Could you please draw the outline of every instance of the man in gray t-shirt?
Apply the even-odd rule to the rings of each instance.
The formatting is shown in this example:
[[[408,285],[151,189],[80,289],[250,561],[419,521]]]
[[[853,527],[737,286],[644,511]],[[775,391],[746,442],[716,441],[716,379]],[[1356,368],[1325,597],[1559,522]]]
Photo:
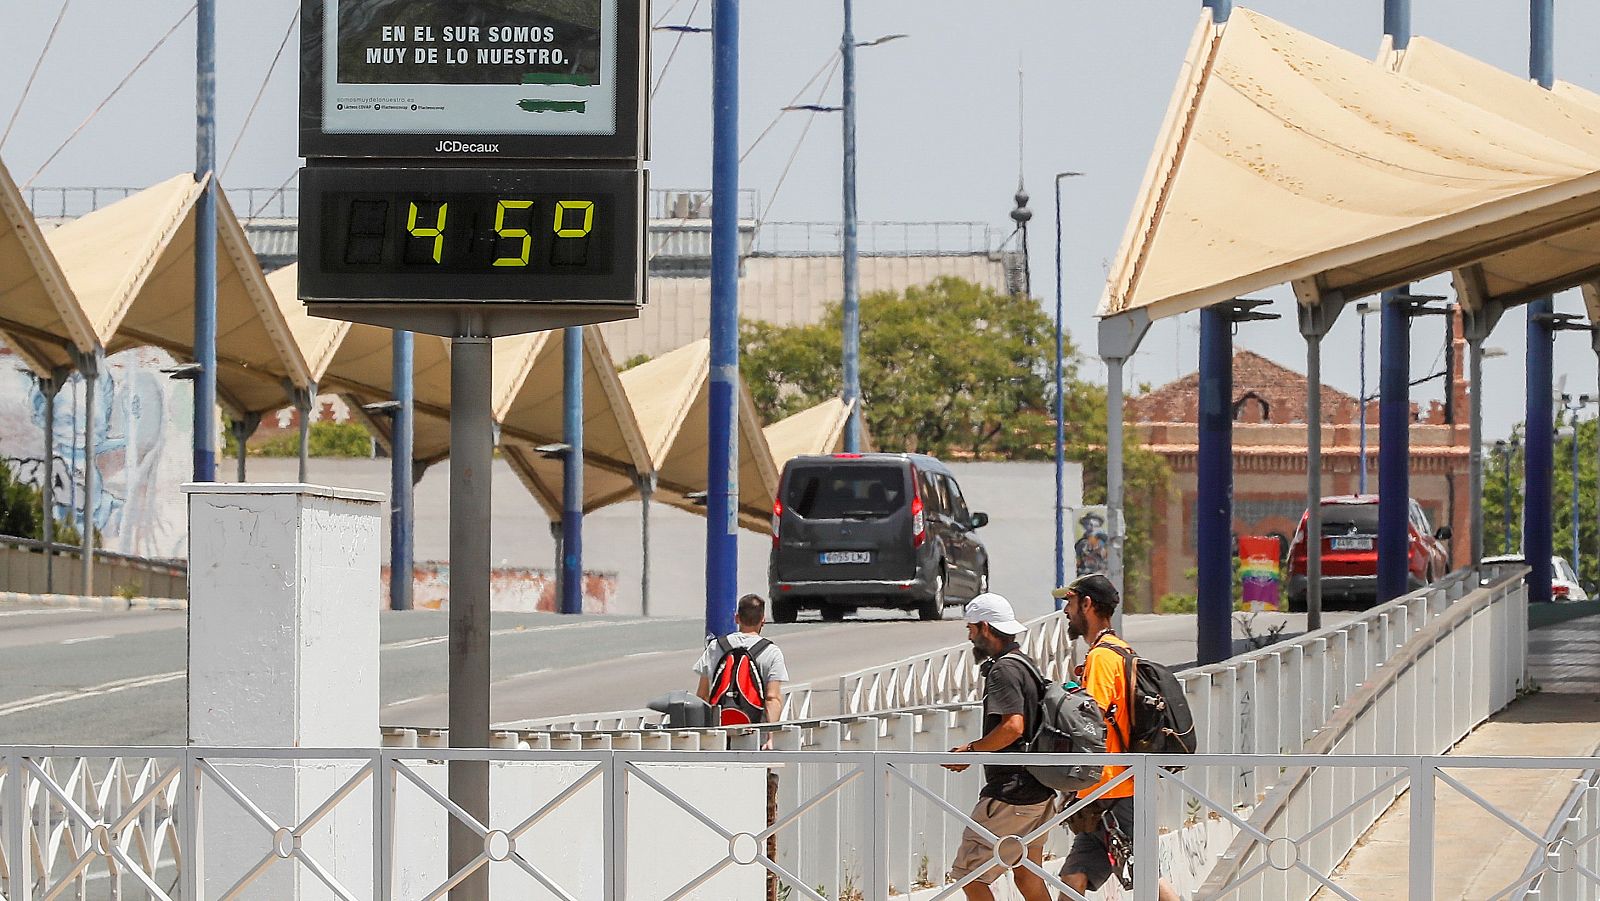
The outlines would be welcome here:
[[[768,640],[765,647],[752,661],[761,681],[767,722],[777,722],[781,719],[782,699],[782,684],[790,680],[781,648]],[[741,598],[738,604],[736,616],[738,631],[723,637],[730,645],[749,648],[762,641],[761,633],[766,621],[766,601],[760,595],[749,594]],[[703,700],[710,702],[711,680],[723,655],[717,641],[709,643],[694,667],[694,672],[700,677],[696,694]]]

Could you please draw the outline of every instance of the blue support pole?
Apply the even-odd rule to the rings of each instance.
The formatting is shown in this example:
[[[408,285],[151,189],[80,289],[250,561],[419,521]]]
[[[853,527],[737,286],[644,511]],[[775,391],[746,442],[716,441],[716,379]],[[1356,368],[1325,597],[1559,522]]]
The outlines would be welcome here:
[[[1528,580],[1531,601],[1549,601],[1551,597],[1551,559],[1553,551],[1552,495],[1553,443],[1553,331],[1549,316],[1553,314],[1553,299],[1546,297],[1530,302],[1527,313],[1526,424],[1524,455],[1524,480],[1523,551],[1531,570]]]
[[[1553,538],[1552,514],[1553,422],[1553,297],[1542,297],[1527,304],[1525,450],[1523,549],[1530,571],[1528,579],[1530,603],[1551,601]],[[1530,0],[1530,77],[1547,89],[1553,86],[1553,40],[1554,0]]]
[[[199,0],[197,8],[196,139],[197,143],[196,180],[207,183],[196,206],[193,351],[195,359],[201,368],[194,381],[193,444],[193,481],[214,482],[216,459],[216,241],[217,221],[215,168],[216,148],[215,108],[215,0]]]
[[[1213,14],[1213,21],[1219,24],[1227,21],[1231,14],[1232,6],[1232,0],[1203,0],[1203,6],[1212,10]]]
[[[392,371],[393,399],[399,404],[393,414],[391,441],[391,494],[390,607],[394,610],[410,610],[413,606],[413,534],[414,512],[413,498],[414,414],[414,334],[408,331],[395,331],[392,335]]]
[[[1197,506],[1195,522],[1197,565],[1197,661],[1202,666],[1231,657],[1233,552],[1232,545],[1232,322],[1228,309],[1214,307],[1201,310],[1199,423],[1197,465]]]
[[[1384,33],[1391,37],[1394,49],[1402,50],[1408,47],[1411,36],[1411,0],[1385,0],[1383,16]]]
[[[862,416],[859,365],[860,327],[857,193],[857,168],[855,94],[855,39],[853,31],[853,0],[843,0],[844,20],[841,44],[843,85],[842,89],[843,147],[843,300],[842,304],[843,400],[851,406],[844,437],[845,451],[853,453],[860,452]]]
[[[737,443],[738,351],[738,192],[739,0],[715,0],[713,8],[713,182],[711,343],[709,388],[706,595],[705,631],[708,638],[733,632],[737,569],[738,447]]]
[[[1408,589],[1409,559],[1409,432],[1411,415],[1409,389],[1409,312],[1398,292],[1383,293],[1381,301],[1379,474],[1378,560],[1377,581],[1378,602],[1383,603],[1405,594]]]
[[[563,457],[563,496],[560,612],[564,614],[581,614],[583,610],[583,462],[584,425],[583,414],[583,336],[581,327],[570,327],[563,330],[563,362],[564,442],[568,448]]]

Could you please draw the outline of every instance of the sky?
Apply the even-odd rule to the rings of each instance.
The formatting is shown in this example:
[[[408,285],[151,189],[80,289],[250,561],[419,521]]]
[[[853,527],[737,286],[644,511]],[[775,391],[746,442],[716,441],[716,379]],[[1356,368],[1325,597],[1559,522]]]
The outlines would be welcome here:
[[[1020,171],[1031,198],[1032,285],[1048,310],[1055,304],[1053,174],[1071,169],[1087,175],[1064,182],[1062,240],[1066,326],[1082,348],[1093,350],[1093,315],[1200,10],[1198,2],[1050,0],[856,0],[856,37],[908,34],[909,38],[858,52],[859,209],[862,220],[980,220],[1006,235],[1019,173],[1018,70],[1025,74]],[[68,0],[59,28],[0,153],[16,182],[42,186],[145,186],[194,166],[194,19],[182,19],[192,0]],[[742,187],[755,189],[770,220],[838,220],[840,213],[840,129],[835,116],[785,113],[760,142],[750,146],[838,50],[842,0],[744,0],[742,5],[740,131]],[[229,188],[277,187],[296,170],[297,0],[224,0],[218,11],[218,143]],[[659,31],[653,36],[652,184],[700,189],[710,185],[710,38]],[[1527,4],[1513,0],[1413,0],[1413,30],[1522,76],[1527,72]],[[1382,0],[1259,0],[1250,7],[1370,59],[1381,38]],[[2,0],[0,15],[0,120],[9,124],[62,3]],[[1506,352],[1485,363],[1485,437],[1503,436],[1523,417],[1525,316],[1510,312],[1487,343]],[[1198,314],[1157,323],[1129,368],[1129,387],[1161,384],[1196,369]],[[1584,45],[1600,30],[1600,3],[1562,3],[1557,11],[1557,77],[1600,91],[1600,59]],[[1265,292],[1284,319],[1240,327],[1236,344],[1301,370],[1305,354],[1287,289]],[[1352,309],[1342,317],[1324,347],[1325,382],[1353,394],[1359,389],[1359,318]],[[1574,392],[1597,392],[1595,358],[1584,335],[1557,337],[1556,370]],[[1442,320],[1424,319],[1413,330],[1412,377],[1421,378],[1442,368]],[[654,0],[652,16],[663,23],[709,25],[711,0]],[[58,149],[174,24],[173,34],[58,154]],[[838,78],[813,85],[801,102],[838,103]],[[1368,329],[1368,392],[1376,392],[1377,320]],[[1582,313],[1581,299],[1572,291],[1557,297],[1557,310]],[[1441,394],[1436,381],[1413,394],[1422,405]],[[1434,279],[1420,293],[1448,294],[1448,280]],[[265,77],[286,33],[290,41],[270,78]],[[1099,361],[1087,360],[1084,375],[1104,379]]]

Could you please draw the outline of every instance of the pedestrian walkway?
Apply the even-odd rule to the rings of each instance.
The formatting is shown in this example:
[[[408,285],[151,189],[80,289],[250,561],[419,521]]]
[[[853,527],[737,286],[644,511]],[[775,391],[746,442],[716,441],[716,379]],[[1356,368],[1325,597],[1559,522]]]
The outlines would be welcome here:
[[[1538,691],[1515,702],[1451,749],[1451,756],[1527,756],[1570,757],[1593,756],[1600,748],[1600,621],[1588,616],[1529,632],[1529,673]],[[1435,898],[1482,899],[1497,897],[1522,877],[1536,848],[1527,838],[1511,830],[1493,814],[1443,781],[1436,782],[1434,862]],[[1335,872],[1335,882],[1361,901],[1406,901],[1410,846],[1410,810],[1403,796],[1374,826]],[[1455,770],[1448,773],[1535,834],[1544,834],[1572,790],[1579,771]],[[1325,889],[1315,897],[1321,901],[1336,897]]]

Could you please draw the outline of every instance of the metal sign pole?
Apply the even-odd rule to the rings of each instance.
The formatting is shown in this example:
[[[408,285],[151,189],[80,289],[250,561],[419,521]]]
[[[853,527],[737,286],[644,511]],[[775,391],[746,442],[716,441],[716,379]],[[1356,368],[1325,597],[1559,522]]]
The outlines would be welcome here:
[[[460,334],[452,339],[451,374],[451,449],[449,625],[449,742],[455,748],[487,748],[490,726],[489,606],[493,431],[492,424],[492,348],[480,315],[464,314]],[[487,763],[456,761],[449,764],[448,796],[481,824],[489,825],[489,772]],[[452,874],[471,864],[483,848],[482,839],[473,829],[451,817],[448,835],[448,864]],[[488,901],[488,868],[481,868],[451,891],[451,901]]]

